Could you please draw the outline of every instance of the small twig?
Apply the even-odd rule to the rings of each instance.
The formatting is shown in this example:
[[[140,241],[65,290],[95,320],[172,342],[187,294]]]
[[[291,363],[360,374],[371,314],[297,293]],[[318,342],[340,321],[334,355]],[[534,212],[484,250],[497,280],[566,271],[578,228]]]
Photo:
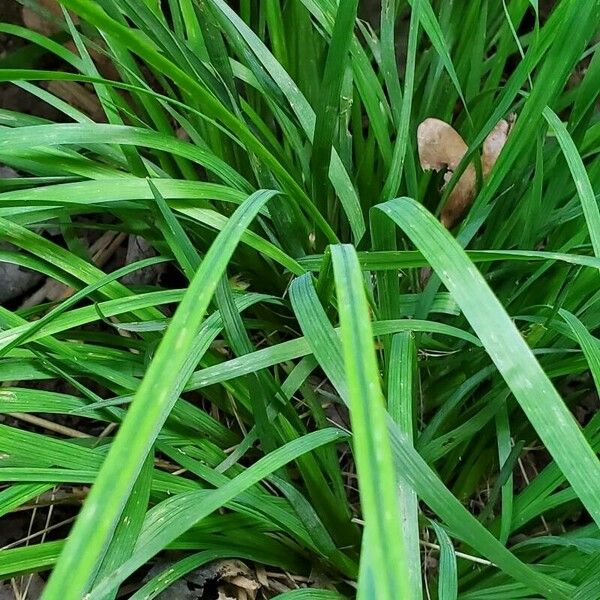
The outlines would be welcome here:
[[[490,561],[474,556],[460,552],[455,550],[454,552],[456,556],[470,561],[479,564],[487,566],[497,566]],[[432,543],[421,540],[419,540],[420,545],[431,549],[440,550],[440,546]]]
[[[111,433],[118,426],[117,423],[111,422],[105,427],[98,437],[96,441],[92,447],[96,448],[100,442],[101,441]]]
[[[24,590],[25,581],[24,576],[21,576],[19,580],[19,599],[24,600],[27,593],[27,591],[31,579],[29,579]],[[31,536],[35,519],[37,512],[38,507],[34,505],[32,512],[27,533],[27,537]],[[36,505],[37,503],[37,497],[36,499]],[[25,544],[28,545],[28,542]]]
[[[43,529],[41,531],[41,538],[40,543],[44,543],[46,539],[47,533],[50,526],[50,522],[54,509],[54,504],[49,506],[47,515]],[[33,578],[33,573],[29,575],[26,586],[24,591],[22,600],[26,600]],[[51,499],[53,502],[55,498],[56,487],[52,489]],[[29,539],[26,543],[26,545],[29,545]],[[33,517],[32,520],[33,523]]]
[[[297,582],[304,583],[308,583],[312,580],[309,577],[297,575],[293,575],[287,572],[265,571],[265,575],[272,578],[277,579],[288,579],[292,584],[297,586]]]
[[[31,540],[50,532],[74,521],[75,521],[76,517],[74,516],[57,523],[53,525],[49,526],[42,530],[31,534],[20,539],[16,541],[6,545],[0,548],[0,551],[2,551],[16,547]]]
[[[15,508],[12,512],[21,512],[30,510],[36,506],[43,507],[61,504],[81,504],[87,496],[88,492],[88,488],[82,487],[74,487],[72,492],[69,494],[65,493],[55,500],[48,497],[47,492],[37,497],[35,504],[27,503]]]
[[[70,437],[77,438],[91,438],[93,436],[71,428],[64,426],[34,415],[23,413],[8,413],[8,415],[16,419],[36,425],[50,431]]]
[[[108,231],[91,246],[92,259],[95,265],[102,268],[112,257],[127,237],[127,234],[122,232],[117,233]]]
[[[15,596],[15,600],[21,600],[21,594],[15,578],[11,578],[11,583]]]
[[[126,238],[128,234],[107,231],[97,240],[90,246],[90,253],[92,256],[92,261],[97,267],[102,268],[110,259],[118,249]],[[35,306],[47,300],[54,301],[62,301],[70,297],[75,293],[75,289],[67,286],[49,277],[45,284],[24,301],[20,308],[29,308]]]
[[[524,480],[525,480],[527,486],[529,486],[530,482],[529,478],[526,471],[523,461],[521,457],[518,457],[518,463],[519,467]],[[547,533],[550,534],[550,529],[547,523],[543,514],[540,517],[542,523]]]
[[[497,566],[490,561],[474,556],[460,552],[455,550],[454,552],[456,556],[473,562],[487,566]],[[419,540],[419,543],[423,546],[427,548],[434,549],[439,551],[440,547],[439,545],[422,540]],[[354,518],[353,517],[352,522],[364,526],[366,522],[362,519]]]

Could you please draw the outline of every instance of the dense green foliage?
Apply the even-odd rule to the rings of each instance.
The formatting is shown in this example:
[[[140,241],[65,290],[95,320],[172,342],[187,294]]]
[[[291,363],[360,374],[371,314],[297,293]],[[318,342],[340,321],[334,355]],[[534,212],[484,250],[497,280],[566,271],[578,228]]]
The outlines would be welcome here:
[[[147,583],[133,598],[152,598],[173,580],[217,558],[234,557],[301,575],[315,575],[328,590],[288,592],[282,598],[423,598],[478,600],[536,598],[591,600],[600,597],[600,417],[594,386],[600,390],[600,215],[596,193],[600,188],[600,0],[559,0],[549,14],[534,0],[384,0],[377,26],[358,18],[359,0],[241,0],[234,8],[221,0],[58,0],[66,10],[53,39],[13,25],[0,25],[0,31],[25,39],[60,70],[39,70],[39,53],[23,68],[0,69],[0,80],[16,82],[64,113],[60,123],[0,110],[0,162],[19,170],[21,178],[0,180],[0,238],[13,248],[0,250],[0,260],[32,268],[78,291],[68,298],[27,308],[0,307],[0,413],[42,413],[50,422],[87,424],[88,437],[72,438],[43,430],[0,423],[0,514],[3,518],[56,486],[92,485],[69,537],[0,551],[0,578],[53,568],[44,600],[115,599],[121,583],[165,549],[186,551],[170,572]],[[496,122],[514,112],[517,120],[497,163],[463,222],[449,233],[434,216]],[[416,126],[430,115],[454,124],[470,149],[444,193],[441,176],[421,171],[416,150]],[[108,274],[96,265],[80,240],[91,227],[145,237],[158,255]],[[84,82],[99,100],[107,122],[98,124],[45,89],[49,80]],[[171,276],[145,285],[124,285],[121,276],[162,262]],[[420,275],[424,265],[434,270],[426,284]]]

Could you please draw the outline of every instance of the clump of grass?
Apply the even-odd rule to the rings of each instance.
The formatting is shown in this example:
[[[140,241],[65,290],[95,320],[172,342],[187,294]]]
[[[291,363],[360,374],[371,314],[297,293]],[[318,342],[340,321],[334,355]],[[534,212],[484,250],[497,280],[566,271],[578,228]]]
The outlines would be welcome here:
[[[45,414],[36,431],[20,429],[14,420],[0,425],[0,512],[4,518],[48,491],[75,485],[91,486],[69,536],[0,551],[0,574],[5,578],[52,569],[43,599],[115,598],[125,580],[164,550],[183,550],[186,555],[132,596],[153,598],[170,582],[215,559],[236,558],[324,581],[323,589],[283,593],[280,598],[579,598],[598,598],[600,467],[596,386],[600,384],[598,273],[600,266],[598,54],[599,0],[557,2],[551,14],[539,14],[537,2],[384,1],[375,27],[357,18],[358,0],[241,1],[235,9],[223,1],[63,0],[62,32],[53,38],[5,24],[0,29],[57,58],[62,70],[1,69],[0,80],[16,82],[65,114],[62,123],[0,110],[0,161],[23,175],[0,183],[0,232],[18,251],[1,251],[0,260],[27,266],[78,291],[51,305],[0,311],[0,411],[10,415]],[[502,152],[464,221],[448,232],[435,216],[496,122],[514,112],[518,118]],[[421,171],[416,154],[416,128],[427,116],[443,119],[459,130],[470,149],[440,196],[441,178]],[[159,255],[107,274],[86,255],[79,238],[89,225],[145,238]],[[46,81],[79,82],[94,91],[107,122],[98,124],[45,89]],[[162,262],[186,284],[125,285],[118,280],[129,272]],[[74,422],[87,435],[76,439],[51,424]],[[418,272],[428,265],[434,273],[423,287]],[[585,415],[577,408],[583,396],[592,407]]]

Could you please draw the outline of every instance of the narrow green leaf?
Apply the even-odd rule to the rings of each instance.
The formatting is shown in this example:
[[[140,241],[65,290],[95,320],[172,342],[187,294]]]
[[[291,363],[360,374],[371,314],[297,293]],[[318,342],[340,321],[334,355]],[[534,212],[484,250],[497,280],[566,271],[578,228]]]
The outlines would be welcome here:
[[[405,434],[409,440],[414,440],[414,424],[416,420],[415,402],[418,379],[416,349],[413,336],[409,331],[393,335],[390,351],[387,387],[388,391],[388,411],[391,417]],[[417,495],[412,488],[403,481],[399,481],[399,491],[403,530],[406,541],[407,555],[410,583],[410,589],[414,590],[415,597],[422,597],[422,583],[419,538],[419,511]]]
[[[600,462],[582,434],[579,427],[503,307],[456,241],[423,206],[408,198],[400,198],[379,206],[409,237],[422,252],[455,299],[481,340],[485,348],[547,448],[570,482],[593,519],[600,524]]]
[[[95,581],[99,581],[128,559],[135,546],[140,533],[148,505],[151,486],[154,458],[154,453],[150,451],[134,485],[126,504],[101,566],[95,577]],[[107,592],[102,600],[113,600],[117,595],[119,586],[117,582],[111,591]]]
[[[439,600],[456,600],[458,596],[458,581],[456,557],[451,541],[446,532],[440,525],[432,521],[431,523],[435,531],[440,547],[440,556],[438,570],[438,596]]]
[[[324,214],[327,206],[328,174],[331,162],[331,154],[336,126],[341,127],[338,116],[340,104],[340,97],[344,75],[349,56],[349,49],[351,44],[358,5],[358,0],[347,0],[338,4],[334,26],[325,64],[318,107],[316,112],[311,163],[311,170],[313,174],[313,197]]]
[[[207,494],[205,490],[198,490],[180,494],[166,500],[152,509],[146,518],[140,537],[130,559],[93,589],[88,596],[89,600],[100,600],[107,589],[111,588],[115,581],[121,582],[169,543],[197,523],[250,487],[291,461],[323,445],[344,439],[347,435],[338,429],[329,428],[311,433],[290,442],[264,457],[242,473],[225,484]]]
[[[415,450],[412,442],[388,415],[388,428],[393,450],[396,473],[399,481],[404,481],[450,526],[452,533],[471,546],[512,577],[545,595],[567,600],[572,587],[533,570],[518,559],[497,540],[461,503],[443,484],[431,468]],[[307,275],[294,281],[290,289],[290,295],[295,313],[320,365],[345,402],[348,403],[344,365],[340,341],[329,322]],[[367,577],[371,569],[364,569],[364,573]],[[366,564],[363,560],[361,567]]]
[[[239,207],[227,226],[219,235],[204,259],[179,306],[129,409],[104,464],[80,514],[44,592],[44,600],[67,598],[78,600],[85,593],[89,578],[95,571],[102,556],[103,549],[111,536],[146,457],[190,373],[181,371],[186,364],[187,353],[191,347],[222,273],[237,244],[240,236],[260,209],[276,192],[258,191]],[[68,591],[63,588],[64,579],[68,575],[70,583]]]
[[[353,434],[353,445],[359,480],[363,518],[370,529],[369,544],[369,559],[376,595],[378,599],[418,598],[418,590],[413,588],[414,578],[410,572],[406,540],[401,525],[401,518],[397,495],[397,485],[386,426],[384,402],[379,380],[379,372],[372,342],[373,335],[362,275],[354,247],[348,245],[332,246],[331,251],[340,317],[340,330]]]
[[[566,127],[555,113],[546,106],[542,114],[554,131],[572,175],[581,203],[595,255],[600,258],[600,210],[587,172],[580,155]]]

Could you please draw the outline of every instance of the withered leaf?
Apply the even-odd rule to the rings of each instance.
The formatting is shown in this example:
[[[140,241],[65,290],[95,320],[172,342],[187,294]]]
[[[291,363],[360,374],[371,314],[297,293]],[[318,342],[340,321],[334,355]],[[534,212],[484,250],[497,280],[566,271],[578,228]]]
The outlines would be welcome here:
[[[506,142],[515,119],[514,113],[509,116],[508,120],[501,119],[486,138],[483,144],[482,155],[482,170],[484,178],[488,176],[496,162],[500,153]]]
[[[455,170],[468,148],[462,137],[452,126],[437,118],[427,118],[418,126],[417,137],[419,156],[421,167],[425,170],[432,170],[439,171],[443,169]]]
[[[439,119],[433,118],[427,118],[417,128],[417,140],[420,163],[424,170],[446,171],[444,175],[445,185],[449,182],[468,148],[460,134],[450,125]],[[448,229],[452,228],[461,218],[473,201],[476,191],[476,172],[473,164],[469,164],[450,194],[441,214],[441,222]],[[497,124],[484,141],[482,155],[482,168],[483,176],[487,177],[493,167],[510,132],[514,117],[510,116],[508,121],[503,119]]]

